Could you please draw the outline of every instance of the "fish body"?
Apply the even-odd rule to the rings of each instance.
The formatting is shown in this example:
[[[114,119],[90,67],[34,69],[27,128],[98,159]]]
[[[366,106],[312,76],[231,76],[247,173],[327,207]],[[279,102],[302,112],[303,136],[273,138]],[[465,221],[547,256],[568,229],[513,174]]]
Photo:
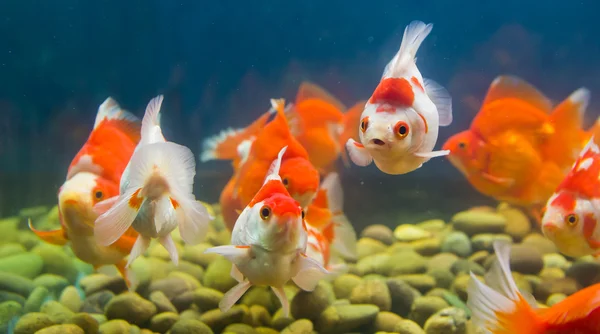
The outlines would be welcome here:
[[[542,220],[542,230],[545,236],[554,242],[561,253],[572,257],[578,257],[588,255],[598,256],[600,252],[600,230],[598,223],[600,216],[600,149],[592,137],[574,164],[571,170],[562,181],[548,201]]]
[[[600,283],[590,286],[577,292],[548,308],[537,308],[535,300],[531,295],[519,291],[510,271],[510,244],[496,241],[494,247],[497,258],[492,267],[485,277],[486,285],[482,282],[472,273],[467,289],[468,296],[467,305],[472,311],[471,321],[482,333],[501,334],[585,333],[600,333]]]
[[[289,303],[282,287],[291,279],[303,290],[312,291],[320,279],[329,273],[320,264],[306,255],[307,235],[303,209],[297,201],[292,198],[283,183],[279,173],[283,157],[287,147],[283,147],[269,170],[262,186],[245,209],[241,212],[233,229],[230,245],[209,248],[204,252],[224,255],[233,264],[231,274],[239,283],[226,293],[219,305],[220,309],[225,312],[234,305],[252,285],[270,286],[282,305],[284,317],[289,315]]]
[[[399,51],[385,68],[381,81],[364,107],[359,128],[360,143],[350,138],[346,144],[350,158],[356,165],[367,166],[373,162],[383,172],[389,174],[405,174],[418,168],[425,162],[434,157],[447,155],[449,151],[433,151],[438,135],[438,126],[446,126],[452,123],[452,112],[451,97],[445,89],[433,81],[423,78],[415,63],[415,56],[422,42],[431,31],[433,25],[414,20],[406,27]]]
[[[29,228],[45,241],[53,244],[62,245],[69,243],[75,255],[81,260],[97,268],[104,265],[116,265],[128,284],[124,259],[131,250],[137,237],[137,232],[129,228],[114,244],[107,246],[96,243],[94,237],[94,223],[98,215],[93,209],[96,204],[119,193],[119,181],[139,140],[140,122],[135,116],[120,108],[117,102],[111,98],[107,98],[99,107],[94,126],[86,142],[79,151],[69,166],[66,180],[58,191],[58,205],[61,228],[53,231],[38,231],[30,223]]]
[[[160,128],[159,113],[163,98],[159,96],[150,101],[142,121],[141,138],[120,180],[120,191],[118,195],[97,204],[94,209],[100,214],[95,223],[94,236],[100,245],[109,245],[115,242],[130,226],[139,233],[127,263],[127,267],[149,247],[151,239],[156,238],[169,253],[172,261],[177,265],[179,257],[170,233],[178,226],[182,239],[187,243],[193,244],[199,242],[204,236],[211,218],[205,206],[195,200],[193,193],[193,182],[195,174],[195,160],[193,154],[187,147],[166,141]]]

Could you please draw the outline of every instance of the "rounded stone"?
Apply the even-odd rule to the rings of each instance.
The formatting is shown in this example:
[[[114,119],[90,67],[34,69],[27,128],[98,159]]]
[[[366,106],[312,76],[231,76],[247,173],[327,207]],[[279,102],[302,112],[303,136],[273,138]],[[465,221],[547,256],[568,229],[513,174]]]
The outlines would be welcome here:
[[[127,292],[116,296],[109,301],[105,308],[105,313],[108,319],[125,319],[128,323],[140,326],[147,322],[156,312],[156,306],[151,302],[141,297],[136,293],[132,292]]]
[[[173,325],[179,320],[179,314],[172,312],[164,312],[155,315],[151,318],[149,327],[152,331],[160,333],[165,333],[170,330]]]
[[[305,334],[312,333],[313,331],[313,324],[310,320],[306,319],[301,319],[295,321],[281,331],[282,334]]]
[[[428,238],[414,241],[409,244],[415,252],[421,255],[426,256],[431,256],[440,252],[441,246],[441,240],[436,237]]]
[[[0,258],[18,254],[26,253],[27,249],[22,245],[18,243],[7,243],[5,244],[0,246]]]
[[[431,296],[425,296],[415,299],[414,304],[413,303],[409,317],[410,319],[414,321],[421,326],[423,326],[429,317],[441,310],[449,306],[449,304],[443,299],[439,297]]]
[[[26,301],[24,305],[24,312],[26,313],[39,311],[43,302],[44,302],[49,295],[49,291],[43,286],[39,286],[34,289],[29,296]]]
[[[448,289],[450,288],[455,278],[455,275],[451,272],[447,270],[438,269],[428,270],[427,274],[435,279],[435,283],[436,287]]]
[[[548,254],[544,254],[543,256],[544,268],[559,268],[563,270],[567,269],[571,266],[570,265],[569,261],[562,255],[557,253],[552,253]]]
[[[427,259],[417,253],[413,251],[408,251],[404,252],[398,253],[392,255],[389,260],[391,263],[391,268],[387,276],[395,276],[405,274],[411,274],[424,273],[427,268]]]
[[[69,285],[69,281],[65,278],[54,274],[42,274],[34,279],[33,281],[36,286],[43,286],[47,288],[49,292],[55,296],[59,295],[61,291]]]
[[[264,326],[268,326],[271,322],[271,316],[267,309],[262,306],[258,305],[251,305],[249,311],[250,311],[249,316],[247,323],[255,327]]]
[[[362,282],[353,289],[349,299],[352,304],[372,304],[377,306],[381,311],[390,311],[392,303],[391,297],[388,286],[385,282],[378,280],[367,280]]]
[[[226,312],[222,312],[218,309],[208,311],[202,314],[198,320],[203,322],[213,330],[217,332],[221,332],[224,328],[231,324],[236,323],[241,323],[247,311],[249,312],[248,307],[244,305],[235,305]]]
[[[497,234],[483,233],[472,236],[471,240],[474,251],[479,251],[484,250],[493,253],[494,251],[493,247],[493,243],[498,240],[505,242],[512,243],[512,237],[506,234]]]
[[[351,293],[354,288],[362,282],[362,278],[356,275],[350,274],[343,274],[334,279],[333,284],[333,290],[337,299],[349,298]]]
[[[62,247],[43,243],[41,243],[32,249],[31,253],[39,255],[43,261],[43,271],[49,274],[53,274],[64,277],[71,283],[75,283],[78,275],[78,270],[75,265],[72,257],[65,252]]]
[[[459,260],[458,256],[452,253],[440,253],[431,257],[427,265],[428,270],[445,270],[449,271],[453,264],[458,260]]]
[[[37,277],[42,271],[44,264],[42,257],[36,254],[32,253],[25,253],[21,254],[17,254],[1,258],[0,259],[0,272],[10,273],[16,275],[31,279]]]
[[[497,207],[497,212],[501,215],[506,219],[506,225],[503,233],[510,235],[513,239],[518,241],[521,240],[529,234],[531,230],[531,223],[527,215],[517,208],[512,207],[506,203],[502,203]]]
[[[388,227],[384,225],[380,224],[373,224],[375,225],[370,225],[365,228],[361,233],[361,237],[370,238],[381,242],[387,245],[391,245],[395,240],[392,230]]]
[[[522,240],[522,244],[530,246],[536,249],[543,254],[558,253],[558,250],[554,243],[542,235],[538,233],[531,233]]]
[[[67,286],[62,292],[59,299],[59,302],[74,312],[79,312],[82,306],[83,306],[83,302],[79,293],[79,292],[75,286]]]
[[[481,233],[500,233],[504,231],[506,224],[506,218],[498,213],[481,211],[470,210],[457,213],[452,217],[451,221],[455,230],[464,232],[470,236]]]
[[[579,287],[576,281],[568,276],[564,278],[545,280],[538,284],[534,290],[534,294],[537,300],[544,301],[548,299],[550,295],[557,293],[561,293],[566,295],[570,295],[578,291]]]
[[[121,276],[110,276],[103,274],[91,274],[81,279],[80,284],[86,295],[90,295],[102,290],[108,290],[116,294],[120,293],[127,290],[126,284],[124,280]]]
[[[203,285],[206,287],[215,289],[224,293],[226,292],[234,286],[237,285],[237,281],[231,277],[230,273],[232,264],[227,259],[223,257],[219,257],[213,262],[209,264],[206,270],[203,280]]]
[[[34,333],[39,330],[53,325],[55,324],[50,318],[47,314],[39,312],[32,312],[23,315],[18,321],[15,326],[14,334],[25,334]]]
[[[552,293],[548,298],[546,302],[546,305],[549,307],[553,306],[553,305],[558,303],[567,298],[567,297],[565,294],[561,293]]]
[[[372,255],[378,254],[383,252],[387,249],[386,244],[378,240],[373,239],[368,237],[361,237],[357,242],[357,256],[359,260]]]
[[[510,261],[510,265],[511,271],[519,272],[525,274],[530,274],[535,275],[539,273],[544,266],[542,255],[538,250],[530,246],[524,245],[513,245],[511,248]]]
[[[200,311],[204,312],[213,309],[218,308],[219,303],[222,299],[224,294],[217,290],[209,288],[205,288],[201,287],[194,291],[193,299],[193,303],[197,306]]]
[[[204,251],[209,248],[214,247],[211,244],[203,242],[196,245],[185,245],[183,250],[182,259],[201,266],[205,268],[218,259],[222,257],[217,254],[205,254]]]
[[[75,313],[69,309],[65,306],[58,302],[50,300],[42,305],[41,311],[49,315],[51,320],[56,323],[64,323],[68,321]]]
[[[335,295],[331,286],[328,282],[320,281],[312,292],[306,291],[301,291],[296,294],[292,300],[290,306],[291,315],[296,319],[302,319],[302,318],[314,321],[320,316],[321,312],[327,308],[335,299]],[[385,288],[387,291],[387,286]]]
[[[465,233],[459,231],[455,231],[448,234],[443,240],[441,247],[442,252],[452,253],[456,255],[464,258],[470,255],[472,252],[471,242],[469,238]]]
[[[464,301],[466,301],[468,296],[467,291],[467,287],[471,278],[470,275],[466,274],[462,274],[458,276],[457,276],[454,281],[451,287],[451,291],[458,296]]]
[[[383,311],[378,313],[375,319],[373,326],[375,331],[394,332],[397,324],[402,321],[402,317],[394,313],[390,312]]]
[[[85,334],[84,330],[77,326],[78,325],[70,324],[60,324],[58,325],[54,325],[37,331],[36,334]]]
[[[467,316],[465,311],[459,308],[450,307],[441,310],[436,313],[427,320],[424,326],[425,334],[465,334],[467,331]]]
[[[351,332],[364,325],[371,323],[375,319],[380,309],[376,306],[363,304],[364,305],[332,305],[322,312],[318,320],[315,325],[315,329],[320,333],[340,333]]]
[[[27,298],[30,294],[36,287],[32,280],[25,278],[25,277],[7,272],[0,272],[0,290],[12,292],[20,295]]]
[[[103,334],[129,334],[132,327],[127,321],[120,319],[114,319],[116,320],[111,320],[104,323],[99,326],[99,332]]]
[[[565,271],[566,276],[574,278],[582,287],[586,287],[596,283],[600,282],[600,264],[594,260],[590,261],[583,259],[577,259],[568,270]]]
[[[393,233],[397,240],[403,242],[407,242],[419,240],[429,238],[432,236],[432,233],[423,229],[412,224],[404,224],[397,226]]]
[[[94,334],[98,333],[99,329],[99,322],[93,317],[89,314],[85,313],[77,313],[70,318],[67,323],[76,325],[82,329],[83,329],[86,334]]]
[[[425,333],[421,327],[415,322],[411,320],[407,319],[403,319],[396,325],[393,331],[393,332],[401,334],[423,334]]]
[[[174,305],[171,302],[165,295],[162,291],[158,290],[151,293],[150,292],[149,299],[152,303],[153,302],[157,309],[157,313],[170,312],[176,313],[178,312]]]
[[[472,272],[477,275],[481,275],[485,274],[485,269],[480,265],[476,263],[463,259],[459,259],[461,260],[456,261],[451,268],[451,272],[455,275],[463,274],[464,273],[468,274],[468,273]]]
[[[392,302],[392,312],[397,314],[401,316],[407,316],[415,299],[421,295],[417,290],[413,288],[401,279],[395,278],[391,278],[386,281],[389,290]]]
[[[248,306],[255,305],[260,305],[264,307],[271,312],[275,312],[279,306],[279,303],[277,299],[274,295],[269,287],[261,286],[254,286],[247,291],[241,298],[241,303]]]
[[[404,281],[417,290],[422,293],[425,293],[430,290],[436,286],[436,279],[426,274],[409,274],[407,275],[401,275],[394,277]]]

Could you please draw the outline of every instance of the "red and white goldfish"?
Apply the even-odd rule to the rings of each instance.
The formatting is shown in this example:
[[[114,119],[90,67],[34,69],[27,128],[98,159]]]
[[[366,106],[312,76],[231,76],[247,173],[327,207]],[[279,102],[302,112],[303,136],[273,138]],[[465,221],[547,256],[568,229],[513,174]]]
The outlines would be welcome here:
[[[98,243],[106,246],[115,242],[129,227],[133,227],[139,234],[128,260],[127,267],[148,248],[152,238],[156,238],[169,253],[171,259],[177,266],[179,257],[170,233],[178,227],[182,238],[186,243],[195,244],[205,236],[211,218],[205,206],[195,200],[193,192],[193,184],[195,173],[195,157],[187,147],[166,141],[160,128],[159,113],[163,98],[162,95],[151,100],[148,105],[142,123],[141,138],[120,180],[120,194],[96,205],[97,212],[104,212],[97,218],[94,230],[95,237]]]
[[[510,244],[496,241],[494,247],[497,258],[485,278],[487,285],[478,280],[472,272],[467,289],[468,297],[467,306],[471,309],[473,325],[483,333],[502,334],[532,334],[555,333],[600,333],[600,284],[592,285],[573,294],[549,308],[538,308],[535,300],[531,295],[519,291],[510,270]]]
[[[240,145],[239,152],[240,156],[239,163],[232,178],[221,194],[220,202],[226,225],[232,230],[240,210],[244,209],[260,189],[263,181],[273,160],[277,159],[277,154],[282,147],[288,147],[282,161],[280,173],[285,186],[293,198],[297,200],[303,208],[307,207],[315,196],[319,186],[319,173],[309,160],[308,154],[304,148],[294,137],[290,131],[284,112],[285,100],[274,100],[270,101],[277,113],[274,119],[265,125],[261,132],[251,141],[245,141]]]
[[[289,316],[289,302],[282,287],[291,279],[303,290],[312,291],[320,279],[329,273],[319,263],[306,255],[307,243],[307,230],[304,220],[304,211],[298,202],[291,197],[279,175],[282,159],[287,147],[283,147],[269,170],[261,188],[242,212],[236,222],[232,232],[231,245],[219,246],[207,249],[205,253],[221,254],[232,262],[231,276],[239,283],[227,292],[219,304],[220,309],[224,312],[231,308],[251,286],[270,286],[281,303],[284,317]]]
[[[423,78],[415,63],[415,56],[421,44],[431,31],[433,24],[426,24],[420,21],[413,21],[405,29],[400,49],[384,70],[381,81],[366,104],[362,113],[359,133],[360,143],[350,138],[346,145],[351,160],[358,166],[367,166],[373,162],[383,172],[389,174],[403,174],[413,171],[432,158],[447,155],[449,151],[433,151],[438,135],[438,127],[450,125],[452,121],[452,102],[449,93],[441,86],[431,80]]]
[[[472,122],[470,128],[449,138],[442,148],[451,152],[448,159],[467,179],[475,189],[485,195],[530,209],[534,217],[539,220],[539,209],[543,206],[564,177],[590,135],[582,130],[583,117],[591,95],[585,87],[578,89],[553,109],[550,101],[540,92],[531,85],[521,79],[511,76],[499,76],[492,82],[480,110]]]
[[[99,107],[94,126],[89,138],[74,158],[69,167],[66,180],[60,188],[58,194],[58,204],[61,229],[50,231],[41,231],[34,229],[30,222],[29,228],[43,240],[52,244],[63,245],[69,243],[75,255],[81,260],[94,266],[95,269],[105,265],[115,265],[129,286],[130,282],[126,274],[124,259],[131,250],[137,237],[137,232],[130,228],[112,244],[108,246],[97,244],[94,239],[94,225],[97,215],[93,210],[94,204],[119,194],[119,181],[139,140],[140,123],[135,116],[120,108],[116,101],[109,97]]]
[[[563,254],[573,257],[578,257],[588,255],[600,256],[600,229],[598,223],[600,216],[600,149],[592,137],[581,153],[570,171],[548,201],[542,220],[542,230],[545,236],[552,241]]]

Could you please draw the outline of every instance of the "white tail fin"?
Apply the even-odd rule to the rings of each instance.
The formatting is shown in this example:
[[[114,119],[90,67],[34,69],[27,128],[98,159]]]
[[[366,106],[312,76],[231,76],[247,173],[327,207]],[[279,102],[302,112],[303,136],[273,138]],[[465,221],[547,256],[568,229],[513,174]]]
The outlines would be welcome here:
[[[127,120],[133,122],[140,121],[137,117],[129,112],[122,109],[119,105],[112,97],[108,97],[99,107],[97,115],[95,121],[94,125],[94,129],[105,120],[113,120],[118,119]]]
[[[432,24],[426,24],[420,21],[412,21],[405,29],[401,45],[399,50],[392,60],[387,64],[384,70],[383,77],[397,77],[401,76],[402,69],[416,61],[415,56],[421,44],[431,31],[433,26]]]
[[[468,297],[467,305],[471,310],[473,315],[472,320],[475,326],[487,330],[487,333],[492,333],[496,330],[511,330],[513,327],[505,327],[513,325],[516,327],[528,324],[510,324],[505,321],[499,322],[497,316],[501,315],[504,317],[509,317],[517,312],[521,312],[519,308],[526,307],[530,307],[532,297],[528,295],[524,295],[518,290],[510,270],[510,244],[505,242],[495,241],[494,248],[497,258],[492,267],[485,276],[486,285],[478,280],[473,273],[470,273],[471,279],[467,287]],[[523,298],[527,301],[523,304]]]
[[[322,182],[322,189],[326,190],[328,206],[333,217],[334,231],[334,239],[331,248],[345,259],[357,259],[357,238],[355,230],[343,212],[343,191],[338,173],[329,173]]]
[[[200,161],[203,162],[219,159],[217,155],[216,151],[219,145],[220,145],[230,138],[238,135],[242,133],[246,128],[238,128],[236,129],[232,128],[228,128],[221,131],[217,134],[207,138],[202,141],[202,152],[200,156]]]
[[[166,141],[162,133],[160,126],[160,111],[163,100],[163,95],[159,95],[151,100],[148,104],[146,108],[145,114],[142,120],[141,137],[140,141],[140,145],[158,142],[162,142]]]
[[[284,154],[287,149],[287,145],[280,150],[280,151],[276,160],[273,161],[268,171],[267,175],[263,184],[266,184],[268,181],[273,180],[281,180],[279,173],[281,165],[282,158]]]

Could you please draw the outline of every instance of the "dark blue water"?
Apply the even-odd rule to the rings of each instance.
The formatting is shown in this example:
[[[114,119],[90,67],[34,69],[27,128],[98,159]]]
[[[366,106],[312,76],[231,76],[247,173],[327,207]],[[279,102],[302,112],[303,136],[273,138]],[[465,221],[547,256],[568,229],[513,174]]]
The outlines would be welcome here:
[[[499,74],[514,74],[526,79],[554,100],[559,101],[582,85],[592,89],[592,103],[587,113],[588,125],[599,115],[600,65],[598,5],[591,1],[359,1],[94,1],[7,1],[0,2],[0,213],[4,215],[24,206],[53,203],[59,186],[64,181],[67,166],[88,136],[99,104],[108,96],[112,96],[124,107],[141,116],[148,101],[157,94],[164,94],[164,131],[171,140],[187,145],[198,155],[200,140],[228,126],[243,126],[268,108],[270,97],[293,98],[300,81],[309,80],[322,86],[350,107],[356,100],[368,98],[380,78],[383,68],[398,48],[404,27],[414,19],[435,23],[433,31],[419,51],[418,64],[423,74],[448,88],[454,99],[454,124],[441,130],[439,145],[449,136],[467,127],[477,109],[470,100],[481,101],[490,82]],[[349,202],[363,203],[367,191],[376,194],[382,209],[399,204],[396,194],[417,193],[421,190],[465,192],[465,199],[476,195],[460,174],[444,159],[436,159],[416,172],[401,176],[384,175],[374,168],[352,168],[343,174]],[[220,190],[230,175],[228,163],[212,162],[198,165],[197,198],[216,202]]]

